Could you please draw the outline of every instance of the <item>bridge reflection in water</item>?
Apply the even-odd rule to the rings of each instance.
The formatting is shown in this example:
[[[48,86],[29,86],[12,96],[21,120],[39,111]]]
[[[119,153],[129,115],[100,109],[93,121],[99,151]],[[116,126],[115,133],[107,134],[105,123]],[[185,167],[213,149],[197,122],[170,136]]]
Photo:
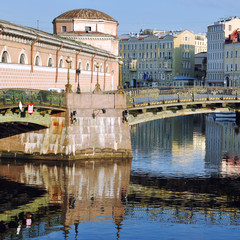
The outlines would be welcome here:
[[[72,239],[80,237],[84,239],[101,237],[107,239],[121,239],[121,234],[129,233],[136,240],[138,235],[137,231],[131,231],[137,226],[141,226],[140,221],[151,223],[155,222],[167,225],[184,224],[202,226],[216,225],[221,226],[240,226],[240,212],[239,208],[240,196],[240,176],[237,146],[240,142],[240,135],[236,131],[231,132],[234,126],[227,124],[214,124],[211,119],[196,115],[155,121],[132,127],[132,134],[134,154],[134,165],[130,160],[108,161],[90,161],[82,163],[61,164],[61,165],[39,163],[4,161],[0,161],[0,178],[12,182],[28,185],[28,190],[21,195],[23,185],[19,185],[16,189],[21,189],[15,194],[15,199],[23,200],[17,206],[13,199],[6,201],[0,200],[0,234],[5,237],[13,238],[19,225],[21,224],[20,239],[39,237],[54,232],[59,239]],[[198,153],[210,150],[213,154],[207,153],[202,168],[196,163],[194,172],[185,166],[185,172],[168,172],[167,168],[156,169],[156,155],[159,162],[168,160],[166,156],[160,155],[165,151],[168,155],[176,153],[176,149],[186,145]],[[0,196],[5,193],[6,198],[10,198],[11,190],[4,190],[0,187]],[[226,145],[230,133],[236,146]],[[31,215],[32,222],[31,229],[26,227],[26,220]],[[218,134],[221,139],[221,143],[213,144],[213,139]],[[151,162],[151,169],[140,167],[141,161],[146,165]],[[91,224],[99,225],[100,231],[94,230]],[[34,194],[31,194],[30,187],[34,189]],[[172,160],[171,164],[180,165]],[[143,236],[150,236],[152,231]],[[141,152],[147,155],[140,155]]]

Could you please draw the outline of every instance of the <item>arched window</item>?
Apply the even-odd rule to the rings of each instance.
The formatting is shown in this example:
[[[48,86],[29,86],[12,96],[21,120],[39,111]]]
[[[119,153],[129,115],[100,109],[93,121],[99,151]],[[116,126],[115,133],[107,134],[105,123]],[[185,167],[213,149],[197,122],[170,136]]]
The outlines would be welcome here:
[[[35,61],[35,65],[38,66],[40,65],[40,57],[38,56],[36,56]]]
[[[89,71],[89,63],[87,63],[86,66],[86,71]]]
[[[48,63],[48,67],[53,67],[53,62],[52,58],[49,58]]]
[[[25,54],[22,53],[20,56],[19,64],[20,63],[21,64],[25,64],[26,63],[26,59]]]
[[[82,67],[82,63],[80,61],[78,64],[78,69],[80,69],[81,71]]]
[[[6,51],[5,50],[2,54],[1,62],[4,63],[8,63],[8,52]]]
[[[59,64],[59,68],[63,68],[63,59],[60,59]]]

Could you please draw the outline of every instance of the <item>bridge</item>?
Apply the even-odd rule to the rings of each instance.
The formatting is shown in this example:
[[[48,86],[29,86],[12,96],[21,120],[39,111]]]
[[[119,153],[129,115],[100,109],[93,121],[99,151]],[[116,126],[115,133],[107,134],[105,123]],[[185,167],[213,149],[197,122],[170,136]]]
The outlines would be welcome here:
[[[74,93],[58,93],[49,91],[26,89],[2,89],[0,92],[0,157],[5,158],[17,158],[45,160],[71,160],[100,158],[105,159],[132,157],[130,134],[128,123],[123,120],[122,113],[126,108],[126,102],[125,95],[113,92],[104,94],[101,90],[92,92],[78,94]]]
[[[161,118],[172,117],[184,115],[195,114],[218,112],[232,112],[240,109],[240,88],[234,88],[226,87],[228,88],[216,87],[155,87],[153,88],[146,88],[130,89],[126,90],[127,102],[127,106],[129,113],[129,123],[132,125]]]
[[[195,88],[186,88],[157,87],[153,88],[126,89],[124,94],[117,92],[106,92],[98,91],[91,93],[59,93],[41,90],[23,89],[4,89],[0,90],[0,157],[5,158],[17,158],[46,160],[44,159],[58,160],[97,159],[95,158],[107,159],[128,157],[132,157],[130,130],[129,125],[132,125],[161,118],[172,117],[181,115],[220,112],[231,112],[240,110],[240,90],[237,88],[211,88],[207,87]]]

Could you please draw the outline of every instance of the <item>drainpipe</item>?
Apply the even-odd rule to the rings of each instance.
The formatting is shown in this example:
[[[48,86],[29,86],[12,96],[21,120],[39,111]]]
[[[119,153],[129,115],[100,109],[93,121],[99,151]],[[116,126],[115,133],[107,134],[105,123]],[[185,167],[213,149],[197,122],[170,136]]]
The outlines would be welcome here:
[[[77,71],[78,67],[78,55],[82,52],[83,48],[82,46],[78,53],[76,53],[76,66],[75,68]],[[76,71],[75,78],[75,82],[77,82],[77,73]]]
[[[57,83],[58,79],[58,58],[60,50],[63,48],[64,44],[63,42],[62,44],[58,50],[57,49],[56,58],[56,76],[55,83]]]
[[[107,58],[104,62],[104,83],[103,90],[105,90],[106,80],[106,63],[109,58],[109,54]]]
[[[33,49],[35,44],[39,41],[40,37],[39,35],[36,40],[31,44],[31,72],[33,72]]]

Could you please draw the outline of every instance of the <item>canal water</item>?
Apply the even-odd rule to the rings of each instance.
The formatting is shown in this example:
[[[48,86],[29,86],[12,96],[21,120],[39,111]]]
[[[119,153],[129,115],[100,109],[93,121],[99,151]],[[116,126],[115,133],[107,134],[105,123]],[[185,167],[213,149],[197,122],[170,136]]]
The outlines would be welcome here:
[[[192,115],[158,120],[133,126],[131,132],[133,155],[133,160],[95,161],[66,164],[26,162],[4,160],[0,160],[0,239],[49,239],[148,239],[239,239],[240,233],[240,131],[234,120],[216,121],[213,116],[203,115]]]

